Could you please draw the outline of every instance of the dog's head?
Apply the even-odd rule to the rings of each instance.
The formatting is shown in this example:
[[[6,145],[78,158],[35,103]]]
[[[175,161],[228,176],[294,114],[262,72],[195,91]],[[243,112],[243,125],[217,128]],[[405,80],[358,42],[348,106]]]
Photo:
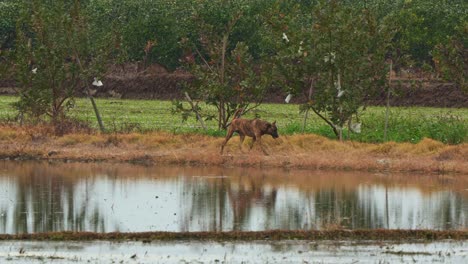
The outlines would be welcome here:
[[[270,134],[274,139],[275,137],[275,139],[279,137],[276,125],[276,121],[272,122],[274,123],[267,123],[266,134]]]

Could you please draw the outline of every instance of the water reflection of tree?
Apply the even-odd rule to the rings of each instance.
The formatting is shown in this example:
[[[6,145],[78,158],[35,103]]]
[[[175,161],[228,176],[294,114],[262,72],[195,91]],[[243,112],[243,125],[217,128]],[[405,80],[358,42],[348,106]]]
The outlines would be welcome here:
[[[377,186],[367,187],[358,190],[361,194],[365,193],[368,195],[359,197],[359,212],[362,216],[357,225],[353,226],[355,228],[383,228],[398,229],[402,228],[409,229],[423,229],[427,228],[436,229],[448,229],[463,228],[467,226],[467,220],[466,213],[463,208],[464,198],[456,193],[442,191],[424,195],[416,189],[385,188]]]
[[[249,181],[235,184],[229,179],[225,178],[221,178],[214,180],[205,180],[201,179],[187,182],[184,189],[183,193],[192,193],[190,212],[184,220],[184,231],[190,231],[191,222],[196,221],[200,221],[207,226],[201,226],[202,230],[218,231],[229,230],[242,230],[246,229],[247,222],[250,220],[252,207],[255,204],[262,204],[262,207],[266,209],[266,213],[269,217],[274,215],[274,209],[276,198],[276,189],[266,193],[263,183],[254,180],[250,178]]]
[[[182,218],[180,231],[190,231],[201,230],[205,231],[269,229],[286,229],[359,228],[410,228],[412,223],[417,228],[466,228],[468,224],[466,205],[466,197],[458,192],[445,191],[435,182],[430,186],[438,186],[432,191],[422,190],[418,184],[394,184],[389,176],[387,181],[380,180],[374,183],[375,177],[366,178],[364,185],[361,178],[325,176],[321,178],[297,175],[289,178],[278,172],[279,176],[271,175],[267,172],[259,172],[237,171],[236,176],[222,177],[191,177],[186,171],[179,179],[181,184],[176,184],[184,196],[180,211]],[[97,186],[103,176],[110,180],[104,184],[114,190],[117,183],[130,174],[129,182],[138,181],[154,172],[150,169],[143,171],[139,177],[135,178],[135,172],[128,168],[122,172],[119,167],[108,169],[100,169],[100,177],[93,177],[94,172],[87,170],[88,166],[60,165],[61,166],[39,164],[26,166],[20,164],[11,168],[7,167],[5,171],[12,171],[8,179],[14,181],[14,206],[0,204],[0,228],[14,233],[71,230],[105,232],[109,227],[105,225],[106,213],[95,199],[97,190],[102,191],[102,186]],[[175,182],[174,172],[157,172],[157,176],[163,175],[167,181]],[[421,204],[408,204],[409,199],[402,196],[405,192],[413,195]],[[414,214],[410,211],[418,211],[421,215]],[[198,175],[205,172],[189,172]],[[7,215],[9,220],[14,225],[7,224]]]
[[[247,222],[250,218],[251,209],[254,204],[261,204],[266,211],[266,219],[273,219],[277,192],[276,188],[273,188],[270,192],[266,192],[265,187],[263,182],[256,182],[250,177],[247,184],[238,183],[238,188],[229,188],[227,189],[230,204],[233,214],[233,230],[242,230],[247,224]]]
[[[89,199],[84,199],[84,204],[76,205],[74,198],[77,183],[82,178],[80,174],[76,175],[70,175],[71,171],[65,171],[56,168],[52,165],[36,164],[28,164],[24,166],[17,164],[22,169],[16,169],[12,176],[16,179],[17,184],[16,195],[11,217],[13,221],[12,226],[7,229],[6,222],[6,217],[0,220],[4,223],[4,231],[11,233],[28,233],[71,230],[74,231],[102,231],[105,229],[103,215],[102,217],[97,209],[92,212],[88,212],[88,203]],[[89,224],[95,230],[90,230]],[[4,216],[8,212],[2,212]],[[87,222],[91,218],[91,223]]]
[[[17,201],[15,210],[16,222],[15,230],[11,230],[15,233],[40,232],[62,230],[64,225],[63,212],[63,202],[73,206],[73,201],[71,201],[70,196],[62,196],[62,192],[73,193],[73,185],[69,182],[64,182],[64,179],[41,168],[37,168],[28,172],[20,177],[17,192]],[[32,220],[31,222],[27,220]]]
[[[347,226],[353,227],[362,217],[361,213],[358,207],[358,201],[356,192],[348,191],[344,189],[329,189],[317,191],[315,195],[316,209],[316,219],[315,224],[316,228],[329,228]]]
[[[197,180],[197,186],[190,185],[194,192],[189,217],[185,219],[186,231],[190,230],[190,221],[197,221],[207,224],[201,230],[249,230],[253,228],[252,224],[263,225],[264,229],[319,229],[342,228],[358,229],[375,228],[432,228],[441,229],[462,228],[467,226],[467,219],[463,207],[464,201],[462,196],[449,192],[438,192],[431,195],[423,194],[417,190],[403,189],[379,185],[366,185],[361,188],[348,188],[344,186],[330,186],[312,191],[282,188],[281,204],[278,204],[278,187],[265,187],[266,183],[254,177],[247,177],[240,178],[228,178],[213,180]],[[423,203],[420,207],[417,203],[409,204],[404,199],[405,190],[411,195],[424,196],[416,199]],[[265,223],[258,223],[259,219],[253,219],[258,216],[252,214],[254,208],[258,208],[259,203],[263,209],[260,219]],[[296,196],[290,197],[296,191]]]
[[[202,226],[198,227],[203,230],[218,231],[222,231],[224,227],[224,219],[227,218],[228,211],[226,207],[226,181],[223,179],[210,184],[201,179],[197,179],[186,181],[183,185],[182,193],[193,196],[183,199],[186,201],[191,200],[191,206],[189,211],[183,222],[182,231],[191,231],[191,224],[193,221],[203,219],[199,224]]]

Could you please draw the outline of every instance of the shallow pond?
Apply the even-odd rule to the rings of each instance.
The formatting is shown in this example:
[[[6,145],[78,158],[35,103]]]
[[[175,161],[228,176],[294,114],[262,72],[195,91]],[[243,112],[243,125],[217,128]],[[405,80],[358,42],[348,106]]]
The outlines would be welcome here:
[[[119,243],[99,241],[89,242],[73,242],[9,241],[0,243],[0,263],[30,264],[35,263],[149,263],[279,263],[386,263],[468,263],[468,243],[464,241],[440,241],[427,244],[423,243],[362,242],[338,241],[322,241],[318,242],[304,241],[269,241],[227,242],[219,243],[215,242],[181,241],[144,243],[140,242],[123,242]]]
[[[92,163],[53,164],[34,162],[13,162],[1,161],[0,166],[0,233],[26,233],[56,231],[130,232],[153,231],[228,231],[232,230],[255,231],[278,229],[295,230],[338,228],[360,229],[365,228],[416,229],[435,229],[440,230],[468,228],[468,175],[424,175],[348,172],[237,168],[150,167],[124,164]]]

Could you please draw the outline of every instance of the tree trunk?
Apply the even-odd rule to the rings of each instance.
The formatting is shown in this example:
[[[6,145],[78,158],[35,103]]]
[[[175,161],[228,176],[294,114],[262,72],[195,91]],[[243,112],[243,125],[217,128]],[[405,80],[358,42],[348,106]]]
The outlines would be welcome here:
[[[226,54],[227,44],[229,36],[227,32],[223,35],[222,44],[222,48],[220,74],[220,84],[223,89],[225,86],[225,66]],[[220,100],[219,107],[219,129],[221,129],[225,130],[227,122],[226,117],[226,103],[222,95]]]
[[[313,107],[311,107],[311,108],[316,115],[317,115],[329,125],[332,129],[336,137],[339,138],[339,134],[340,134],[335,125],[332,123],[322,115]]]
[[[305,131],[306,123],[308,118],[308,114],[310,109],[309,106],[306,110],[304,117],[303,125],[302,129],[302,133],[306,132]],[[311,95],[313,90],[313,84],[314,80],[312,78],[310,85],[310,87],[308,97],[309,103],[311,99]]]
[[[388,141],[387,140],[388,121],[389,117],[390,98],[391,86],[391,75],[393,63],[394,62],[390,61],[390,65],[389,76],[387,93],[386,104],[385,122],[384,133],[384,142]]]
[[[193,112],[195,112],[197,120],[199,121],[203,129],[206,131],[207,129],[204,123],[203,119],[196,108],[196,107],[192,100],[187,92],[185,92],[185,96],[191,106]]]
[[[102,121],[99,111],[93,97],[87,92],[88,93],[88,97],[90,100],[92,104],[94,111],[95,112],[99,127],[101,132],[105,132],[105,128]]]
[[[95,102],[94,99],[90,93],[89,85],[87,81],[88,80],[83,80],[85,84],[86,88],[86,93],[92,104],[98,123],[99,127],[101,132],[105,132],[105,128],[102,121],[99,111]],[[77,55],[76,51],[75,53],[77,62],[82,72],[84,72],[83,65],[82,67],[81,61]]]

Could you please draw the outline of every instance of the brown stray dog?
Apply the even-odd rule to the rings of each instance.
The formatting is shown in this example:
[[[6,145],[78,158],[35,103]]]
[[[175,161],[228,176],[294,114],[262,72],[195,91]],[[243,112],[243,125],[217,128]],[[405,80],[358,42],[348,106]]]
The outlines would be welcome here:
[[[229,140],[232,136],[234,132],[238,133],[240,137],[240,141],[239,146],[242,151],[242,144],[246,136],[252,137],[253,141],[250,147],[251,150],[254,143],[257,141],[264,153],[267,154],[263,147],[261,143],[261,136],[265,134],[269,134],[275,139],[279,137],[277,132],[276,121],[272,123],[263,120],[257,119],[250,120],[246,119],[238,118],[238,114],[244,109],[238,109],[235,113],[232,121],[229,128],[225,139],[221,147],[221,155],[225,146]]]

